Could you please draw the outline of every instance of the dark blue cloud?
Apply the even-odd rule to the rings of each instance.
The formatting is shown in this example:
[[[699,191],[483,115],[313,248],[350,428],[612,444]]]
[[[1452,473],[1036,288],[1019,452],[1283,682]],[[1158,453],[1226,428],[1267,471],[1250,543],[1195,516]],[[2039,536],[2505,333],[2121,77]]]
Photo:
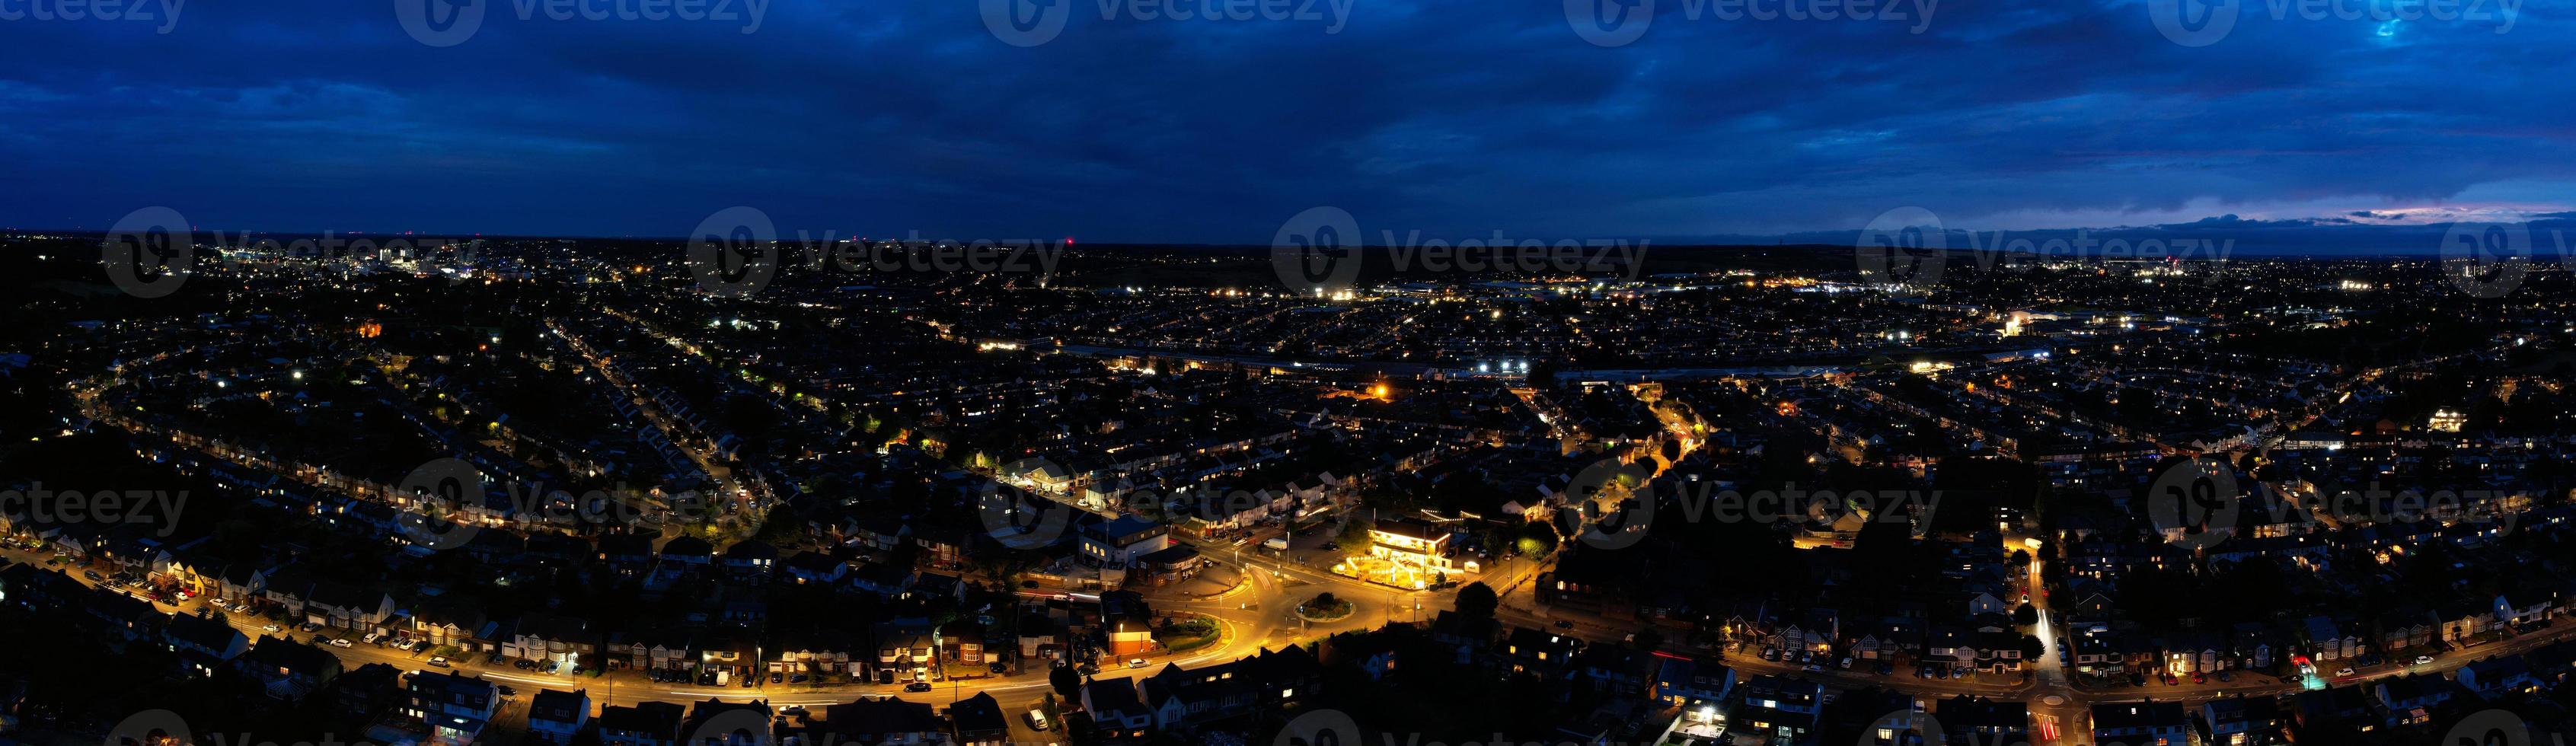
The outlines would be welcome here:
[[[1926,206],[1955,228],[2162,224],[2230,211],[2272,220],[2447,206],[2564,210],[2576,163],[2565,101],[2576,97],[2567,9],[2523,8],[2503,35],[2500,21],[2274,20],[2254,1],[2222,41],[2194,49],[2167,40],[2142,1],[1941,1],[1920,34],[1905,21],[1716,21],[1708,7],[1654,0],[1651,26],[1633,44],[1605,49],[1578,38],[1558,2],[1353,0],[1336,31],[1330,21],[1143,21],[1090,0],[1063,0],[1070,20],[1050,42],[1022,49],[994,37],[971,0],[768,3],[754,34],[741,22],[518,19],[523,0],[490,0],[482,27],[455,47],[421,45],[395,17],[393,0],[188,2],[170,34],[135,22],[0,20],[0,158],[12,163],[0,227],[102,227],[135,207],[170,205],[208,228],[674,235],[732,204],[760,206],[783,226],[855,234],[1266,242],[1286,217],[1319,204],[1348,208],[1369,232],[1535,236],[1719,236],[1851,229],[1899,205]]]

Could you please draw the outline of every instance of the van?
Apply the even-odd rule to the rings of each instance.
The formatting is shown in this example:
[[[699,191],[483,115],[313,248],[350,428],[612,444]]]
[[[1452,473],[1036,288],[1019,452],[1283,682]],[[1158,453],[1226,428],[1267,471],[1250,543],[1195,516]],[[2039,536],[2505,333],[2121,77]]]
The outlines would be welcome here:
[[[1036,731],[1046,731],[1050,727],[1046,717],[1041,709],[1034,708],[1028,711],[1027,716],[1030,726]]]

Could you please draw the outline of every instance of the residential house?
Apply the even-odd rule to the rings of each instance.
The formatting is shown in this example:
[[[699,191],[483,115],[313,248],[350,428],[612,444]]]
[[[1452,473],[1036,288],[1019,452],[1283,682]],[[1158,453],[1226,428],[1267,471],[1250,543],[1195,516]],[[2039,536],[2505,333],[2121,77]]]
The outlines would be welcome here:
[[[643,701],[632,707],[615,705],[604,706],[597,720],[599,738],[604,746],[676,746],[686,707],[676,703],[657,701]]]
[[[2456,675],[2458,685],[2483,699],[2493,700],[2510,693],[2526,693],[2536,690],[2540,684],[2523,655],[2506,655],[2474,661],[2459,669]]]
[[[961,701],[947,709],[955,742],[960,746],[1006,746],[1010,733],[1010,718],[989,692],[980,692],[975,696]]]
[[[820,743],[902,746],[943,743],[949,740],[949,727],[941,722],[931,704],[905,701],[897,697],[862,698],[849,703],[828,705],[821,728],[825,736]]]
[[[2185,746],[2188,742],[2188,721],[2183,705],[2173,702],[2158,702],[2150,699],[2142,702],[2105,702],[2092,705],[2093,739],[2096,743],[2117,743],[2132,746]]]
[[[1822,707],[1823,693],[1821,684],[1777,675],[1764,675],[1750,678],[1741,683],[1743,702],[1728,724],[1728,731],[1746,737],[1778,743],[1804,742],[1813,733]]]
[[[690,704],[688,717],[680,724],[681,739],[677,746],[767,746],[775,742],[772,722],[773,714],[765,699],[756,699],[745,702],[726,703],[716,697]]]
[[[171,617],[161,630],[163,646],[178,655],[184,668],[193,676],[209,676],[217,671],[228,667],[230,662],[248,650],[250,641],[227,623],[208,617],[179,614]]]
[[[2380,679],[2370,688],[2382,710],[2386,712],[2388,723],[2394,725],[2416,725],[2430,722],[2438,706],[2450,700],[2455,690],[2455,684],[2439,675],[2430,673]]]
[[[1145,705],[1133,680],[1123,676],[1109,679],[1094,679],[1085,683],[1080,693],[1084,710],[1090,714],[1103,740],[1133,742],[1143,740],[1154,721],[1156,712]]]
[[[585,689],[568,692],[543,688],[531,698],[528,709],[527,736],[528,740],[553,746],[564,746],[588,726],[591,703]]]
[[[2278,700],[2266,696],[2221,698],[2202,703],[2200,721],[2206,729],[2201,742],[2209,746],[2279,746],[2291,743],[2286,728],[2289,723]]]
[[[341,664],[337,656],[319,647],[283,639],[265,639],[235,661],[236,668],[260,683],[264,694],[272,698],[291,702],[300,701],[329,684],[341,674]]]

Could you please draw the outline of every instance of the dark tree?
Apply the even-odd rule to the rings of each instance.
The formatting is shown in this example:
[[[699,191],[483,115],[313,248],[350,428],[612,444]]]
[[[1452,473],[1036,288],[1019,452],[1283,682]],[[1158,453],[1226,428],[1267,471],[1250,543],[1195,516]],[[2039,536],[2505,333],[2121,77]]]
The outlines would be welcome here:
[[[1070,701],[1078,697],[1081,682],[1079,676],[1071,666],[1056,666],[1049,674],[1050,685],[1059,698]]]
[[[1495,591],[1481,581],[1467,583],[1459,590],[1455,603],[1456,611],[1462,616],[1472,619],[1490,619],[1494,617],[1500,601]]]

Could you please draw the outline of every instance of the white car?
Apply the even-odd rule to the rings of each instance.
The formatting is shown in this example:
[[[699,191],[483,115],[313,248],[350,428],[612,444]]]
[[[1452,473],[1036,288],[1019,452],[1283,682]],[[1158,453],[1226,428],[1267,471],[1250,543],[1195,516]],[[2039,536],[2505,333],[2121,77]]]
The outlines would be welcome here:
[[[262,627],[262,631],[269,633],[277,633],[281,631],[281,627],[275,624],[269,624]]]
[[[343,648],[348,648],[352,647],[352,643],[348,640],[344,638],[335,638],[330,640],[329,644],[334,647]]]
[[[362,638],[362,641],[366,643],[373,644],[383,637],[378,633],[369,633]]]
[[[2354,668],[2347,666],[2339,668],[2336,672],[2336,676],[2353,676],[2356,672]]]
[[[2435,659],[2432,655],[2418,655],[2414,660],[2414,664],[2421,665],[2434,663]]]

